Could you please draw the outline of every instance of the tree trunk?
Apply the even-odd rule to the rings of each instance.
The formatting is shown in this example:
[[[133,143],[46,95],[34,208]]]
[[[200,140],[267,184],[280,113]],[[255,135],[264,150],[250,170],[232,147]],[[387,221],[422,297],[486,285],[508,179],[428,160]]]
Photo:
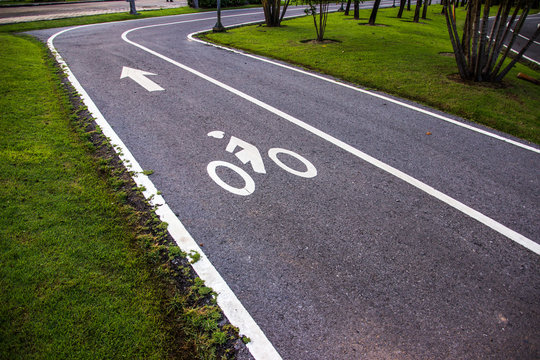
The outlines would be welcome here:
[[[528,42],[527,43],[522,49],[514,58],[510,64],[495,78],[495,81],[499,82],[510,70],[515,64],[521,58],[525,52],[540,35],[540,26],[538,26],[535,32]]]
[[[445,5],[445,16],[447,24],[448,31],[450,36],[451,43],[453,47],[458,70],[462,79],[469,79],[469,75],[466,64],[466,59],[462,51],[462,47],[459,40],[459,33],[458,35],[455,19],[453,15],[455,13],[451,7],[453,6],[452,0],[446,0]]]
[[[510,51],[522,28],[530,9],[531,1],[502,0],[496,15],[491,23],[487,23],[490,17],[490,9],[492,2],[498,2],[498,0],[482,0],[470,0],[467,5],[467,14],[463,30],[462,42],[460,44],[456,23],[454,6],[461,0],[447,0],[445,6],[445,14],[447,26],[460,75],[464,80],[500,82],[531,45],[540,35],[540,27],[537,28],[534,34],[513,60],[502,69],[504,63]],[[501,53],[504,42],[511,31],[512,33],[505,50]],[[521,14],[516,22],[517,16],[521,10]],[[512,16],[508,16],[512,10]]]
[[[130,14],[133,15],[138,15],[140,14],[136,11],[135,0],[129,0],[130,8]]]
[[[496,17],[490,37],[490,42],[488,45],[490,49],[490,53],[486,67],[487,68],[482,71],[487,72],[491,71],[494,67],[502,47],[503,41],[506,37],[509,29],[506,25],[511,9],[512,4],[510,1],[506,1],[503,5],[499,6],[499,9]],[[512,25],[517,15],[517,7],[516,10],[513,14],[509,23]]]
[[[515,41],[524,23],[526,17],[530,8],[525,7],[516,25],[513,30],[513,35],[509,43],[506,45],[506,49],[503,54],[493,71],[491,76],[493,77],[500,69],[503,63]],[[511,26],[513,22],[510,22],[507,31],[508,31]],[[518,11],[519,7],[520,6],[516,7],[516,12]]]
[[[347,16],[349,16],[350,10],[350,8],[352,0],[348,0],[347,3],[344,15]]]
[[[377,14],[381,1],[382,0],[375,0],[374,4],[369,20],[369,25],[375,25],[376,18]]]
[[[355,20],[359,20],[359,2],[361,1],[357,0],[354,0],[354,18]]]
[[[397,18],[402,18],[402,15],[406,4],[406,0],[400,0],[400,7],[398,13]]]
[[[284,16],[289,5],[291,0],[286,0],[282,11],[281,14],[279,21],[278,26],[280,25],[282,20],[283,20]]]
[[[324,31],[325,29],[323,25],[323,3],[322,0],[319,4],[319,30],[317,40],[318,42],[322,42],[324,38]]]
[[[415,7],[415,12],[413,20],[413,22],[418,23],[419,21],[420,11],[422,4],[422,0],[417,0],[416,9]]]
[[[262,0],[262,5],[265,17],[265,22],[268,27],[276,27],[280,25],[281,18],[280,15],[281,0]]]
[[[424,2],[422,14],[421,18],[424,19],[426,19],[427,15],[427,11],[429,2],[428,0],[424,0]]]
[[[411,9],[411,0],[407,0],[407,11],[410,11]]]

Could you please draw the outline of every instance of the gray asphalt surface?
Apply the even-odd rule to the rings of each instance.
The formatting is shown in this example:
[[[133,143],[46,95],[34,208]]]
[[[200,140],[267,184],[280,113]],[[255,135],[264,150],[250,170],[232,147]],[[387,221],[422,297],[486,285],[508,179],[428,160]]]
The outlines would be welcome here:
[[[512,47],[512,48],[516,53],[520,51],[528,42],[532,37],[538,26],[540,26],[540,14],[531,14],[533,15],[528,15],[522,28]],[[527,60],[531,60],[540,66],[540,39],[536,39],[530,46],[524,54]],[[507,36],[505,40],[505,44],[509,43],[512,37],[513,32]],[[492,17],[490,20],[490,26],[492,25],[493,19]],[[514,24],[519,20],[519,16],[514,22]]]
[[[538,255],[410,185],[268,111],[123,41],[120,34],[135,27],[186,20],[191,22],[135,30],[128,38],[269,104],[422,181],[537,242],[540,222],[539,158],[538,154],[380,99],[264,62],[186,40],[187,33],[210,28],[216,23],[209,13],[90,26],[67,32],[55,40],[56,47],[73,72],[143,168],[155,170],[151,178],[175,212],[284,359],[537,359],[540,355],[540,272]],[[215,160],[227,161],[247,171],[257,184],[254,193],[245,197],[226,192],[209,177],[206,165]],[[285,171],[269,159],[267,150],[276,147],[292,150],[309,160],[317,169],[317,176],[308,180]],[[267,174],[257,174],[224,149],[232,135],[258,147],[263,159]],[[150,93],[130,79],[119,80],[123,65],[158,74],[150,78],[166,90]],[[224,12],[225,26],[263,18],[258,9]],[[229,170],[218,174],[231,185],[241,187],[243,182]],[[283,156],[279,159],[298,170],[302,165]],[[224,140],[206,136],[217,129],[225,133]],[[33,33],[45,40],[54,30]]]
[[[516,44],[512,47],[518,51],[532,38],[532,37],[538,26],[540,26],[540,14],[534,14],[528,16],[524,25],[520,33],[521,36],[516,40]],[[536,40],[525,53],[524,55],[533,60],[538,64],[540,64],[540,38],[537,38]]]
[[[118,0],[116,1],[88,2],[84,3],[63,3],[51,5],[47,5],[39,4],[32,6],[0,7],[0,24],[4,24],[34,21],[39,21],[82,16],[103,14],[125,12],[129,12],[129,3],[124,0]],[[155,10],[187,6],[187,0],[175,0],[172,2],[166,2],[166,0],[136,0],[136,6],[137,10]]]

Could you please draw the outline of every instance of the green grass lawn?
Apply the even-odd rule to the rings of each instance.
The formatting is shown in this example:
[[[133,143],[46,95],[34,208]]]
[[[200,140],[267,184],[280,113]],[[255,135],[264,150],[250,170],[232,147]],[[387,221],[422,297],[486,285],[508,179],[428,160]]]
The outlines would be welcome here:
[[[506,76],[502,87],[471,83],[463,83],[457,79],[457,69],[454,58],[448,55],[452,48],[440,6],[430,6],[428,18],[420,23],[411,23],[413,11],[405,12],[403,19],[396,19],[398,8],[380,10],[377,19],[378,26],[366,26],[371,10],[361,10],[359,22],[341,13],[329,15],[325,38],[337,41],[325,44],[301,43],[305,40],[316,38],[312,17],[306,17],[284,21],[282,27],[272,28],[257,25],[232,29],[225,33],[211,33],[204,36],[208,40],[228,46],[297,64],[365,87],[383,91],[390,94],[413,100],[540,144],[540,87],[516,78],[518,71],[540,79],[540,73],[520,64]],[[464,20],[464,13],[461,9],[457,16]]]
[[[234,330],[218,328],[219,310],[210,302],[201,300],[212,292],[199,280],[190,278],[188,267],[173,268],[160,260],[168,251],[154,241],[157,236],[140,233],[139,214],[126,204],[124,190],[119,189],[121,182],[102,170],[109,162],[96,157],[95,150],[76,124],[68,97],[43,44],[26,37],[14,36],[12,32],[130,19],[135,17],[126,13],[0,26],[0,208],[0,359],[80,358],[191,359],[216,357],[218,347],[229,341]],[[378,20],[387,27],[358,26],[356,21],[344,19],[342,15],[331,15],[326,36],[342,42],[324,45],[304,44],[299,41],[315,37],[311,19],[290,20],[281,28],[252,27],[239,29],[211,38],[267,55],[271,55],[329,73],[344,79],[423,102],[538,142],[539,88],[515,79],[515,71],[508,76],[503,89],[458,83],[448,77],[456,72],[453,59],[439,54],[451,50],[438,8],[424,24],[413,24],[392,18],[395,10],[381,11]],[[183,8],[144,12],[137,18],[185,13],[193,10]],[[180,280],[188,284],[184,294],[171,284],[171,275],[185,274]],[[519,70],[539,78],[539,73],[520,66]]]
[[[126,190],[133,189],[128,181],[116,176],[124,171],[110,165],[111,159],[100,157],[98,152],[109,147],[96,147],[89,139],[100,134],[82,127],[65,88],[44,44],[28,37],[6,33],[5,27],[0,37],[0,193],[0,359],[200,359],[229,358],[233,352],[231,343],[239,341],[234,328],[217,326],[222,316],[209,290],[200,279],[195,278],[186,260],[173,266],[170,260],[175,256],[183,256],[178,248],[164,243],[167,233],[154,216],[135,207],[127,201]],[[9,28],[26,30],[31,23]],[[37,26],[46,27],[58,24],[41,22]]]
[[[162,359],[167,357],[169,342],[175,342],[168,334],[160,303],[163,299],[163,289],[155,282],[147,266],[130,246],[134,234],[123,220],[115,196],[111,194],[103,180],[98,177],[84,146],[70,127],[68,102],[59,87],[59,80],[53,73],[43,47],[35,41],[0,33],[2,73],[0,77],[0,248],[0,280],[1,284],[0,301],[0,357],[4,359],[41,358],[145,358]]]
[[[192,13],[213,10],[211,9],[194,9],[187,7],[157,10],[141,11],[139,15],[129,15],[129,5],[126,5],[126,12],[122,13],[104,14],[52,20],[47,20],[1,25],[0,26],[0,32],[11,33],[46,29],[90,24],[110,22],[146,18]]]
[[[4,32],[8,33],[29,31],[64,27],[82,25],[110,22],[128,20],[167,16],[201,12],[215,11],[215,9],[195,9],[188,7],[183,7],[167,9],[139,11],[139,15],[129,15],[129,5],[126,5],[126,12],[122,13],[118,13],[95,15],[61,19],[37,21],[11,24],[0,25],[0,33]],[[247,6],[234,7],[234,9],[245,8],[260,7],[260,5],[245,5]],[[226,11],[233,8],[227,8]]]

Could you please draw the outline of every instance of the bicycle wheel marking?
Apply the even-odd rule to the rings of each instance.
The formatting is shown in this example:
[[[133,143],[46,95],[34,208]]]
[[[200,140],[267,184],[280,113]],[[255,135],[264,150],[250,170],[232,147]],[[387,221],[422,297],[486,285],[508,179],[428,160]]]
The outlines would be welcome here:
[[[280,167],[290,173],[300,177],[307,178],[312,178],[317,175],[317,171],[315,167],[312,163],[302,156],[292,151],[286,149],[278,148],[271,148],[268,152],[269,157]],[[289,155],[295,158],[303,163],[306,167],[306,171],[300,171],[293,169],[282,162],[278,159],[277,154],[281,154],[280,153]]]
[[[210,162],[207,166],[207,171],[212,180],[218,185],[224,189],[236,195],[245,196],[251,195],[255,190],[255,182],[251,176],[243,169],[229,162],[218,160]],[[317,176],[317,169],[311,162],[304,157],[293,151],[281,148],[272,148],[268,150],[268,156],[282,169],[294,175],[304,178],[312,178]],[[256,146],[234,136],[231,136],[225,150],[234,155],[245,165],[249,164],[255,173],[266,174],[263,157]],[[242,188],[235,187],[230,185],[219,176],[216,171],[218,167],[225,167],[237,173],[244,180],[245,184]],[[305,166],[305,170],[296,170],[282,162],[278,157],[278,154],[283,154],[291,156],[299,161]],[[224,139],[226,134],[222,131],[212,131],[206,135],[216,139]]]
[[[224,189],[234,194],[243,196],[247,196],[252,194],[255,190],[255,183],[251,176],[245,171],[239,167],[233,164],[223,161],[211,161],[207,166],[207,172],[214,182],[220,186]],[[228,168],[235,172],[242,177],[245,182],[245,186],[241,188],[237,188],[230,185],[225,182],[217,175],[216,170],[220,166]]]

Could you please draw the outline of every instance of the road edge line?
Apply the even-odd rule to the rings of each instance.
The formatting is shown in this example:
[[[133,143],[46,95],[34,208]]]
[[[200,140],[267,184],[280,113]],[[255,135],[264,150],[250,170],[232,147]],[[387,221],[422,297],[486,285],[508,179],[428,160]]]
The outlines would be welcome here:
[[[312,134],[331,143],[345,151],[398,178],[457,210],[483,224],[540,256],[540,244],[515,231],[444,193],[421,181],[389,165],[322,131],[268,104],[196,70],[144,46],[128,39],[127,36],[130,32],[150,27],[151,26],[143,26],[125,31],[122,35],[122,39],[127,43],[132,45],[171,64],[191,73],[260,107],[307,131]]]
[[[405,103],[394,98],[367,90],[342,82],[317,74],[310,72],[266,58],[248,53],[221,45],[211,43],[194,37],[199,34],[211,31],[211,28],[197,32],[191,33],[187,36],[189,40],[238,54],[277,66],[306,75],[360,92],[410,109],[439,119],[452,124],[511,144],[533,152],[540,153],[540,149],[534,147],[479,128],[462,122],[433,112],[414,105]],[[256,24],[261,21],[238,24],[231,27],[237,27]]]
[[[167,230],[180,248],[187,253],[195,251],[201,255],[199,260],[191,265],[199,277],[218,294],[217,303],[231,323],[239,329],[239,333],[248,337],[250,341],[246,345],[255,359],[260,360],[278,360],[282,359],[277,351],[245,308],[184,226],[168,205],[148,176],[143,173],[143,169],[127,147],[112,128],[88,94],[81,85],[54,46],[54,39],[65,32],[87,26],[83,25],[62,30],[52,35],[47,41],[47,45],[70,82],[79,94],[82,101],[87,107],[89,112],[95,119],[96,124],[100,126],[103,133],[107,137],[123,163],[132,173],[132,177],[137,186],[145,188],[143,194],[152,206],[156,207],[156,213],[160,219],[168,224]]]

